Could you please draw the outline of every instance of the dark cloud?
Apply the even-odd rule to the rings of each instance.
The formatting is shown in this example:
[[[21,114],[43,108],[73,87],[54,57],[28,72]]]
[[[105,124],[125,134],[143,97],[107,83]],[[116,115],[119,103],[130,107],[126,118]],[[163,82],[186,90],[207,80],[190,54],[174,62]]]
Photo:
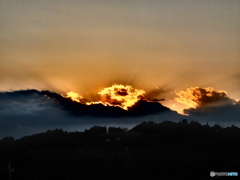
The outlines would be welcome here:
[[[215,104],[221,105],[232,104],[234,103],[234,100],[233,100],[227,96],[227,92],[223,91],[217,91],[210,87],[205,88],[197,87],[192,87],[190,88],[189,88],[185,91],[180,91],[176,93],[178,96],[179,97],[175,99],[179,102],[187,105],[191,108],[206,106],[209,106]]]
[[[186,113],[190,114],[189,117],[177,114],[177,112],[173,111],[157,102],[150,102],[143,100],[139,101],[127,111],[119,107],[109,106],[105,106],[101,104],[97,104],[87,105],[72,101],[71,99],[64,97],[54,92],[47,91],[27,90],[21,90],[23,91],[5,92],[0,93],[0,137],[9,136],[20,137],[26,135],[42,132],[51,129],[61,128],[70,131],[80,131],[95,125],[102,125],[107,127],[111,126],[124,127],[130,128],[141,122],[146,121],[162,122],[163,121],[178,121],[186,118],[190,120],[195,120],[201,122],[214,122],[218,123],[220,118],[223,122],[228,122],[230,126],[232,122],[236,125],[240,115],[239,110],[240,103],[238,101],[234,104],[228,104],[224,106],[199,106],[195,108],[185,110]],[[225,94],[222,94],[220,99],[226,100]]]
[[[193,120],[204,122],[208,122],[225,126],[232,124],[239,126],[240,126],[240,104],[238,103],[236,104],[234,104],[230,105],[230,104],[218,106],[214,106],[208,107],[200,106],[196,108],[192,108],[186,109],[184,111],[185,114],[189,114],[189,118],[190,118]]]
[[[126,89],[119,89],[121,90],[116,90],[116,93],[119,95],[124,96],[128,95],[128,93]]]
[[[192,108],[186,109],[183,111],[187,114],[192,115],[207,115],[216,114],[218,117],[221,114],[227,114],[228,118],[229,119],[234,117],[232,116],[236,116],[238,119],[237,114],[239,117],[240,113],[240,104],[238,103],[237,103],[230,105],[231,104],[219,106],[214,106],[208,107],[200,106],[196,108]]]
[[[201,96],[198,97],[197,104],[198,102],[199,106],[203,106],[213,103],[217,103],[226,104],[233,103],[233,100],[228,97],[226,93],[227,92],[210,91],[207,90],[202,88],[198,88],[199,93],[197,92],[194,93],[194,95],[199,95],[200,92]]]
[[[89,116],[116,117],[137,116],[141,116],[160,113],[167,111],[165,112],[174,113],[176,112],[172,112],[169,108],[163,106],[159,103],[155,102],[150,102],[143,100],[138,101],[136,104],[129,108],[128,107],[128,111],[121,109],[123,108],[112,106],[105,106],[102,104],[97,104],[87,105],[76,102],[68,98],[65,98],[55,93],[54,93],[47,91],[43,91],[40,93],[42,93],[48,97],[49,97],[58,101],[64,109],[76,116]]]
[[[184,114],[188,114],[190,118],[208,122],[223,123],[221,124],[235,123],[233,124],[239,123],[240,111],[240,103],[237,101],[228,97],[227,92],[225,91],[219,91],[213,89],[213,88],[208,87],[210,88],[191,87],[193,88],[189,88],[185,91],[176,92],[179,97],[176,99],[180,102],[185,104],[189,106],[189,108],[183,110]]]
[[[166,92],[170,92],[168,91],[170,90],[162,87],[161,88],[159,87],[156,88],[151,90],[147,92],[145,96],[148,100],[155,101],[162,101],[166,100],[164,98],[165,95],[166,97]]]
[[[119,107],[107,106],[100,104],[87,105],[72,101],[71,99],[63,97],[55,92],[31,90],[21,90],[23,91],[5,92],[0,93],[0,137],[9,136],[21,137],[22,136],[37,133],[51,129],[61,128],[70,131],[83,130],[95,125],[99,125],[125,127],[132,127],[138,123],[149,120],[157,122],[167,120],[181,120],[182,116],[174,112],[158,103],[153,103],[144,101],[140,101],[127,111]]]

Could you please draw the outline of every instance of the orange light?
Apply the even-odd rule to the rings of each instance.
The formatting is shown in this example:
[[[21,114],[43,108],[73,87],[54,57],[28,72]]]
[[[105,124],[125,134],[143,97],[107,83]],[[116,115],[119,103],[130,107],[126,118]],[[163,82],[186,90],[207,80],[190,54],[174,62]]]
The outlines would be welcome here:
[[[72,100],[72,101],[81,102],[81,100],[83,97],[79,95],[79,94],[72,91],[71,91],[67,93],[65,97],[73,99]]]
[[[127,86],[115,84],[110,87],[105,88],[98,92],[99,95],[101,95],[101,100],[103,103],[107,102],[115,106],[118,106],[126,110],[130,107],[132,106],[142,98],[144,97],[145,91],[136,89],[135,90],[132,86],[126,85]]]
[[[177,103],[178,102],[187,105],[188,108],[195,108],[199,106],[204,104],[207,99],[216,98],[221,98],[227,96],[227,92],[222,90],[214,90],[214,88],[210,87],[201,88],[199,87],[191,87],[184,91],[180,91],[176,92],[176,96],[177,94],[178,98],[176,98]]]
[[[98,104],[102,104],[106,106],[117,106],[122,108],[126,110],[128,110],[128,108],[132,106],[141,99],[144,98],[145,92],[145,91],[137,89],[134,89],[132,86],[128,85],[115,84],[110,87],[107,87],[102,89],[98,92],[97,92],[99,100],[97,101],[90,101],[90,102],[86,100],[86,105]],[[64,97],[70,98],[74,101],[81,103],[84,103],[80,100],[84,98],[77,93],[71,91],[67,93],[68,94]]]

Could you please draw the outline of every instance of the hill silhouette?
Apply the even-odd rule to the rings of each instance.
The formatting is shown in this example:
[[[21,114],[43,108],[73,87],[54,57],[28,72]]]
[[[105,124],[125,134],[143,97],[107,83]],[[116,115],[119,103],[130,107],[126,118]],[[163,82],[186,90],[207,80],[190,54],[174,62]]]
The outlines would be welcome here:
[[[12,172],[12,179],[71,179],[172,179],[206,179],[210,178],[209,171],[222,172],[239,172],[240,128],[233,126],[225,128],[218,125],[210,126],[208,124],[202,125],[196,122],[189,122],[185,119],[177,123],[169,121],[161,122],[163,123],[145,122],[141,123],[129,130],[128,129],[112,127],[108,128],[99,126],[95,126],[82,132],[67,132],[60,129],[55,130],[24,137],[16,140],[11,137],[6,137],[0,140],[0,179],[8,179],[8,164],[10,159],[11,166],[16,170]]]
[[[96,104],[88,105],[80,103],[73,101],[69,98],[64,97],[59,94],[55,92],[47,91],[40,91],[33,89],[31,90],[24,90],[9,92],[0,92],[0,100],[19,102],[30,100],[32,104],[34,102],[32,101],[43,100],[46,102],[51,102],[53,106],[61,105],[61,108],[68,111],[71,114],[77,116],[84,116],[107,117],[113,117],[136,116],[142,116],[159,113],[166,112],[176,116],[178,115],[177,112],[173,111],[157,102],[149,102],[145,100],[141,100],[137,102],[134,106],[130,107],[128,111],[121,109],[123,108],[112,106],[105,106],[102,104]]]
[[[10,92],[0,92],[0,138],[7,136],[11,136],[19,138],[27,135],[39,133],[51,129],[61,128],[68,131],[83,130],[91,127],[95,125],[100,125],[107,126],[114,123],[119,126],[131,128],[141,122],[148,120],[148,116],[157,116],[150,120],[162,121],[171,119],[177,121],[185,117],[170,109],[161,105],[160,103],[143,101],[142,99],[127,111],[119,107],[109,106],[105,106],[101,104],[96,104],[88,105],[76,102],[57,93],[49,91],[40,91],[32,89],[34,90],[22,90]]]
[[[223,126],[230,126],[233,124],[240,127],[239,117],[240,113],[239,103],[224,106],[208,107],[193,109],[187,109],[191,112],[189,116],[182,115],[164,106],[160,103],[155,101],[148,101],[143,99],[139,101],[131,107],[127,111],[119,107],[109,106],[105,106],[101,104],[96,104],[88,105],[76,102],[55,92],[47,91],[40,91],[33,89],[31,90],[22,90],[10,92],[0,92],[0,138],[7,136],[11,136],[19,138],[24,136],[41,132],[51,129],[61,128],[68,131],[83,130],[91,127],[95,125],[110,127],[108,126],[126,127],[130,128],[144,121],[153,121],[158,123],[164,121],[169,120],[177,122],[182,119],[187,118],[192,121],[212,124],[220,124]]]
[[[146,115],[159,113],[166,112],[171,113],[175,115],[177,115],[177,113],[164,106],[157,102],[149,102],[145,100],[140,100],[134,105],[128,109],[128,111],[124,110],[121,108],[113,106],[105,106],[101,104],[97,104],[87,105],[76,102],[68,98],[65,98],[56,93],[48,91],[41,91],[42,94],[55,99],[67,110],[75,115],[79,116],[84,115],[94,116],[113,117],[135,116],[144,116]]]

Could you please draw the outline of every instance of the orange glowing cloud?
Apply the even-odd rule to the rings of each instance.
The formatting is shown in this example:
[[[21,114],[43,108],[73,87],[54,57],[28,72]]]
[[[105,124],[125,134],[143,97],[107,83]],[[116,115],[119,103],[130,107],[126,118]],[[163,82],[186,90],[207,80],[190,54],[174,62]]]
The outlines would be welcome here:
[[[117,106],[122,108],[126,110],[128,110],[128,108],[132,106],[141,99],[143,99],[145,94],[146,94],[144,90],[142,90],[136,89],[129,85],[114,84],[112,86],[104,88],[97,92],[99,100],[97,101],[90,101],[90,102],[86,100],[86,105],[97,104],[102,104],[106,106]],[[83,97],[77,93],[71,91],[69,92],[68,92],[66,96],[63,97],[71,98],[74,101],[81,103],[83,103],[82,98],[83,100]]]
[[[230,103],[232,104],[234,100],[230,99],[227,95],[227,92],[222,90],[214,90],[214,88],[210,87],[203,88],[199,87],[189,87],[191,88],[186,88],[188,89],[184,91],[180,91],[176,92],[177,98],[175,98],[176,101],[183,104],[187,105],[187,108],[196,108],[200,106],[208,106],[214,104],[223,104]]]
[[[103,102],[107,102],[113,105],[116,105],[126,110],[130,107],[132,106],[142,98],[144,97],[145,91],[136,89],[135,90],[132,86],[126,85],[127,86],[114,84],[110,87],[105,88],[98,92],[99,95],[101,95],[101,101]]]
[[[83,97],[79,95],[79,94],[72,91],[71,91],[67,93],[66,96],[63,97],[70,98],[74,101],[79,102],[81,102],[81,100]]]

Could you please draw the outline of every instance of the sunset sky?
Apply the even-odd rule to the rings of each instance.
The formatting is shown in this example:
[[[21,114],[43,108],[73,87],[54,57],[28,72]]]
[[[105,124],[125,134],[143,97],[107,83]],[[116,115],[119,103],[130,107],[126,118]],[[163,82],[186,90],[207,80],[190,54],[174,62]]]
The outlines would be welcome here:
[[[196,86],[201,87],[212,87],[217,90],[225,90],[230,98],[240,99],[240,0],[234,0],[121,0],[23,0],[0,0],[0,91],[6,91],[32,88],[41,90],[46,89],[62,93],[72,91],[84,95],[115,83],[129,84],[137,88],[149,91],[160,89],[166,94]],[[159,95],[159,98],[166,98],[167,95]]]

